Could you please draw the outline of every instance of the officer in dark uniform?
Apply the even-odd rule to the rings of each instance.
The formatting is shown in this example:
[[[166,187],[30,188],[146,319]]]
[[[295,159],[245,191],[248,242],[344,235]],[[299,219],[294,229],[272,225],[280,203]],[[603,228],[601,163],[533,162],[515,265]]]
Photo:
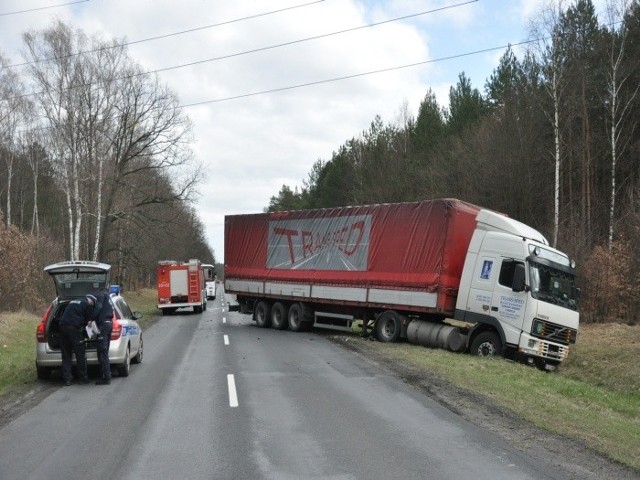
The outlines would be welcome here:
[[[100,331],[97,340],[97,354],[101,369],[102,377],[96,381],[96,385],[108,385],[111,381],[111,371],[109,357],[110,338],[113,326],[112,323],[114,312],[110,296],[106,291],[101,291],[96,294],[97,299],[93,314],[93,319]]]
[[[72,384],[73,379],[72,372],[72,353],[75,353],[80,381],[84,384],[89,382],[87,371],[87,364],[85,350],[85,345],[82,330],[92,318],[93,310],[96,300],[95,295],[88,295],[84,298],[71,301],[67,306],[59,322],[61,333],[62,373],[64,383],[68,386]]]

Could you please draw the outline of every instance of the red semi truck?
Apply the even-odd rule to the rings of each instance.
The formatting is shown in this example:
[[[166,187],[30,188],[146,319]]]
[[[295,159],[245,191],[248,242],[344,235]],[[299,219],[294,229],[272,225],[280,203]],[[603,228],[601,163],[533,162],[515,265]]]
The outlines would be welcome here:
[[[413,343],[482,355],[508,354],[550,370],[567,357],[570,344],[575,343],[579,324],[578,303],[579,291],[575,286],[575,264],[567,255],[550,247],[544,236],[532,228],[501,214],[455,199],[440,199],[430,201],[229,216],[225,217],[225,292],[236,295],[239,311],[252,314],[257,326],[298,331],[315,326],[350,329],[354,320],[363,319],[366,326],[370,321],[377,338],[383,341],[396,341],[403,338]]]
[[[193,312],[200,313],[207,308],[207,300],[205,286],[205,270],[199,260],[193,258],[187,262],[180,262],[172,260],[159,261],[157,267],[157,279],[158,307],[164,315],[173,313],[180,308],[193,308]]]

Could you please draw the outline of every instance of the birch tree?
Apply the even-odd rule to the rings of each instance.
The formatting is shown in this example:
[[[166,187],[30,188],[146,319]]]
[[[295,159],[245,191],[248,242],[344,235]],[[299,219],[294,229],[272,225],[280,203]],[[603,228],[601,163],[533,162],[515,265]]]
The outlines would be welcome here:
[[[129,58],[125,48],[116,41],[106,42],[97,36],[89,37],[59,21],[46,30],[24,34],[26,57],[34,84],[39,91],[36,102],[47,128],[52,148],[50,153],[66,203],[70,258],[104,259],[111,247],[105,246],[111,225],[129,218],[149,204],[191,199],[194,187],[203,176],[196,165],[191,171],[185,167],[193,160],[189,146],[191,125],[180,108],[176,95],[160,83],[157,76],[147,74]],[[164,177],[171,178],[172,189],[153,188],[164,183]]]
[[[6,200],[5,221],[7,226],[12,225],[12,182],[14,175],[14,168],[16,159],[17,137],[19,127],[24,124],[26,114],[23,96],[23,87],[20,77],[14,70],[10,68],[8,60],[0,52],[0,153],[6,168]]]
[[[548,95],[551,100],[551,111],[544,111],[552,126],[554,142],[553,146],[554,172],[554,210],[553,233],[553,246],[557,245],[558,240],[560,217],[560,176],[562,157],[561,130],[561,120],[560,113],[564,91],[566,84],[559,26],[560,18],[562,14],[563,4],[562,0],[557,3],[549,0],[542,10],[538,21],[531,24],[531,37],[537,40],[533,44],[538,56],[542,74],[544,78],[543,84]]]
[[[628,30],[626,22],[619,23],[628,11],[634,0],[607,0],[606,11],[607,23],[610,29],[609,34],[609,45],[607,49],[607,83],[605,103],[607,108],[611,163],[611,174],[608,243],[609,252],[611,251],[614,237],[616,190],[616,168],[618,160],[627,145],[631,135],[626,140],[622,139],[624,128],[629,122],[634,101],[640,88],[640,84],[630,90],[626,89],[626,83],[631,79],[631,73],[626,67],[627,54],[626,50],[628,34]],[[614,27],[619,24],[619,29]],[[624,94],[625,90],[630,93]]]

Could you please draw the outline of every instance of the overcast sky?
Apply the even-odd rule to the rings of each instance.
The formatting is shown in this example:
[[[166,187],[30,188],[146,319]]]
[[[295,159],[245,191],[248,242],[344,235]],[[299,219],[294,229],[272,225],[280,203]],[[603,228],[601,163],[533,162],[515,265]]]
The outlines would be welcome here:
[[[56,17],[69,22],[89,34],[99,33],[106,39],[113,37],[131,42],[196,29],[196,31],[129,45],[130,56],[148,70],[168,69],[158,74],[178,95],[194,125],[196,140],[192,148],[207,172],[196,208],[218,262],[224,259],[223,229],[224,215],[261,212],[283,185],[300,186],[317,160],[327,160],[343,143],[365,131],[377,114],[385,124],[398,122],[404,104],[413,117],[429,88],[434,89],[441,105],[446,106],[449,90],[463,70],[481,92],[505,50],[499,47],[527,40],[530,20],[546,0],[156,0],[0,0],[0,50],[17,64],[22,31],[48,27]]]

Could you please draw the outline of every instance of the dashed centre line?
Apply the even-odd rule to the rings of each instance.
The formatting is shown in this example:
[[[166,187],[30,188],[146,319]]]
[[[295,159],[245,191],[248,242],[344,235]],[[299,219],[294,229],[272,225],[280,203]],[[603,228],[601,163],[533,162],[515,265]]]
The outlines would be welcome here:
[[[235,383],[234,374],[228,374],[227,376],[229,395],[229,405],[232,409],[238,407],[238,400]]]

